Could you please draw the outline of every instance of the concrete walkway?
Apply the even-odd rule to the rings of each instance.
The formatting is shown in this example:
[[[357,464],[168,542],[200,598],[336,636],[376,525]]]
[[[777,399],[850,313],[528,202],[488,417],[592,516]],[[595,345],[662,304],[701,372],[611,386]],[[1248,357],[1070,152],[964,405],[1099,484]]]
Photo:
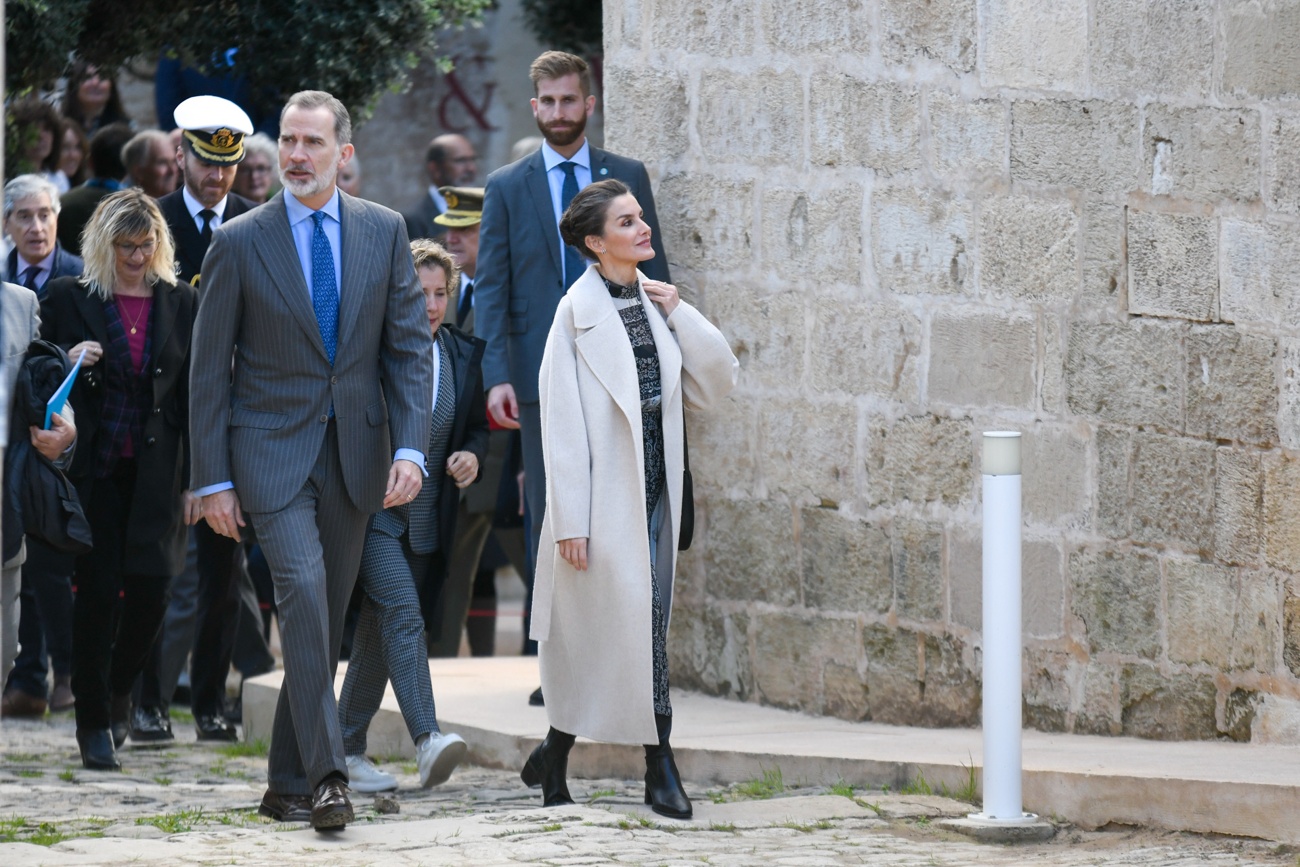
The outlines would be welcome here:
[[[1024,803],[1026,810],[1091,829],[1112,823],[1255,837],[1300,844],[1300,748],[1213,742],[1168,742],[1024,732]],[[978,781],[983,741],[978,730],[908,728],[849,722],[687,693],[674,693],[674,748],[683,776],[698,787],[750,780],[779,769],[786,784],[817,786],[843,781],[859,787],[900,789],[923,778],[934,791],[958,792]],[[461,733],[471,745],[471,761],[487,767],[517,769],[548,727],[544,708],[528,707],[526,698],[539,682],[535,658],[500,657],[429,661],[440,722],[445,730]],[[645,771],[641,748],[579,742],[569,762],[571,777],[636,779]],[[244,697],[246,738],[267,738],[281,675],[276,673],[246,683]],[[370,732],[370,754],[413,756],[413,749],[391,691]]]

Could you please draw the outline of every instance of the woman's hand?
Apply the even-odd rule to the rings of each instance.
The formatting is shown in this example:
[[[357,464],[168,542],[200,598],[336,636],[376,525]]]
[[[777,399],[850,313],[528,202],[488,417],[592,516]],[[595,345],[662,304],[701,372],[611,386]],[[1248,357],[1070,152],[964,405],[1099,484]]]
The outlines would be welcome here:
[[[202,498],[197,497],[187,490],[182,493],[183,509],[186,524],[192,526],[198,523],[203,517],[203,502]]]
[[[99,342],[91,340],[87,340],[74,345],[68,352],[70,358],[74,364],[84,349],[86,354],[82,367],[83,371],[98,362],[103,357],[103,347]]]
[[[561,557],[569,563],[578,571],[586,571],[588,566],[587,549],[588,541],[586,537],[562,540],[557,542],[559,552]]]
[[[457,451],[450,455],[446,463],[446,473],[454,479],[457,488],[464,488],[474,482],[478,475],[478,459],[472,452],[464,451]]]
[[[642,281],[642,286],[650,300],[660,305],[666,315],[671,315],[681,301],[677,288],[674,285],[654,280],[646,279]]]

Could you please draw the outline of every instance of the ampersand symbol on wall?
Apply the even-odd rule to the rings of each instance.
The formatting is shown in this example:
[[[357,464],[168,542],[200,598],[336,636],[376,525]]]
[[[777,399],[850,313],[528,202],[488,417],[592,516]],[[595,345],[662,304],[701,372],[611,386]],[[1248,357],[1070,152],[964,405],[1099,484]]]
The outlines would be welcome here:
[[[464,133],[473,128],[489,132],[498,129],[489,122],[487,114],[497,85],[495,81],[482,81],[482,100],[476,101],[466,90],[466,86],[457,75],[457,70],[462,68],[460,57],[452,57],[453,69],[445,74],[444,78],[448,91],[439,102],[438,117],[443,128],[451,132]],[[477,54],[468,59],[464,66],[473,65],[484,68],[489,60],[485,55]],[[468,115],[468,122],[461,122],[459,116],[462,111]]]

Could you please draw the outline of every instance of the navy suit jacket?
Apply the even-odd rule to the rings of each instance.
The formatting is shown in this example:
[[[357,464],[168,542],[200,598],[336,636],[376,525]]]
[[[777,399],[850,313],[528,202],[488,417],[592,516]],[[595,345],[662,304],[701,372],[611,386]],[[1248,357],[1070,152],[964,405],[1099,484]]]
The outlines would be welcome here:
[[[43,299],[50,281],[64,276],[78,277],[82,276],[84,269],[84,262],[80,257],[67,252],[57,240],[51,273],[47,278],[46,283],[42,285],[37,293],[38,299]],[[21,284],[22,273],[27,270],[28,266],[25,262],[19,263],[17,248],[10,251],[8,258],[8,278],[10,282]]]
[[[474,292],[474,333],[487,341],[483,362],[484,389],[508,381],[522,403],[539,401],[538,376],[546,341],[558,304],[568,288],[563,284],[559,234],[541,149],[530,156],[494,171],[487,181]],[[591,146],[592,181],[614,178],[626,183],[637,200],[652,231],[654,258],[639,265],[648,278],[669,282],[669,270],[648,175],[643,163]]]

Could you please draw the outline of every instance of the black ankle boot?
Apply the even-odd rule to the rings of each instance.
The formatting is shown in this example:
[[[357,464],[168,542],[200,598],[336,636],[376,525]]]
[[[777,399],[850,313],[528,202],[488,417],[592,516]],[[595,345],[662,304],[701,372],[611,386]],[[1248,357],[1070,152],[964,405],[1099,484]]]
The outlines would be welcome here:
[[[670,818],[689,819],[693,815],[692,806],[684,790],[669,742],[672,724],[672,715],[655,714],[656,724],[659,736],[659,744],[644,745],[647,769],[645,779],[645,803],[651,806],[653,811]]]
[[[567,758],[575,739],[574,735],[561,732],[552,727],[543,741],[531,754],[521,772],[521,779],[529,788],[541,785],[543,792],[543,802],[546,807],[574,803],[567,788]]]
[[[121,770],[121,766],[115,752],[112,736],[108,729],[87,729],[77,728],[76,738],[84,768],[92,770]]]

